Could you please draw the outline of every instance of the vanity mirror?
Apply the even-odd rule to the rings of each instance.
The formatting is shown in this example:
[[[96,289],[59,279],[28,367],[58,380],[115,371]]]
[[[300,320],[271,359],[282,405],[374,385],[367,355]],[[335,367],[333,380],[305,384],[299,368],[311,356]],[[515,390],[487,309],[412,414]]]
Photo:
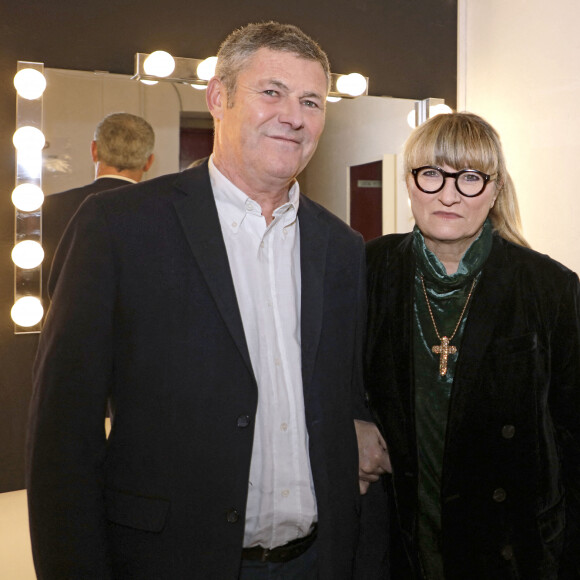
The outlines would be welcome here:
[[[180,141],[187,129],[203,129],[211,132],[212,120],[205,103],[205,93],[181,82],[160,82],[154,85],[146,85],[127,75],[46,68],[44,72],[47,85],[43,98],[42,128],[46,141],[42,155],[42,188],[46,196],[89,183],[94,179],[94,168],[89,149],[95,127],[104,116],[113,112],[124,111],[142,116],[152,125],[156,133],[155,162],[147,175],[147,179],[181,170],[197,157],[188,158]],[[299,180],[304,192],[348,222],[359,198],[365,205],[369,195],[374,194],[380,216],[373,227],[379,232],[408,231],[412,226],[405,188],[399,176],[397,155],[410,131],[407,118],[418,102],[414,100],[364,96],[328,104],[326,126],[316,153]],[[16,272],[15,280],[21,274],[34,279],[34,288],[25,292],[39,296],[46,307],[47,297],[40,297],[41,276],[49,274],[40,267]],[[366,169],[359,169],[370,163],[376,164],[377,177],[370,179],[364,178]],[[15,333],[39,332],[39,323],[28,327],[16,325]],[[23,225],[33,214],[29,213],[24,221],[17,219],[17,231],[28,231]],[[41,212],[37,211],[36,227],[40,239]]]

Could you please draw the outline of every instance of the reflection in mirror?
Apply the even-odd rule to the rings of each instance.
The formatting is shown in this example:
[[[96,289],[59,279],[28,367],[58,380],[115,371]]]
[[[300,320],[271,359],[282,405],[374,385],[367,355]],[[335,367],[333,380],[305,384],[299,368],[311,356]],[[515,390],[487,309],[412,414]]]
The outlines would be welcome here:
[[[211,117],[205,104],[205,91],[198,91],[187,85],[171,83],[148,85],[132,80],[129,76],[106,73],[53,69],[48,68],[46,72],[47,80],[44,111],[44,127],[47,143],[44,153],[43,183],[45,196],[87,184],[94,180],[94,166],[90,153],[90,146],[96,125],[108,114],[115,112],[128,112],[145,118],[152,126],[156,135],[155,162],[144,178],[148,179],[180,170],[180,139],[181,127],[193,127],[212,128]]]
[[[125,75],[48,68],[46,72],[47,84],[44,99],[44,130],[47,142],[44,152],[43,187],[46,196],[91,183],[95,178],[90,146],[96,125],[108,113],[124,111],[144,117],[152,126],[156,135],[155,162],[144,178],[149,179],[157,176],[182,170],[196,159],[207,156],[213,144],[213,123],[205,102],[205,91],[196,90],[188,84],[164,82],[148,86]],[[407,231],[412,227],[406,191],[400,177],[398,154],[411,129],[406,118],[415,105],[415,100],[363,96],[328,104],[326,126],[314,157],[299,179],[301,188],[307,195],[350,223],[351,201],[350,170],[352,166],[381,162],[381,217],[380,232]]]
[[[356,195],[356,191],[351,191],[351,167],[380,162],[381,199],[377,206],[382,211],[378,233],[408,232],[413,226],[402,170],[400,155],[403,145],[411,131],[407,118],[410,111],[414,110],[416,100],[366,96],[350,100],[344,100],[328,105],[326,124],[315,155],[300,177],[300,186],[311,198],[320,203],[352,226],[357,225],[351,222],[351,205],[361,205],[355,200],[351,200],[351,194]]]

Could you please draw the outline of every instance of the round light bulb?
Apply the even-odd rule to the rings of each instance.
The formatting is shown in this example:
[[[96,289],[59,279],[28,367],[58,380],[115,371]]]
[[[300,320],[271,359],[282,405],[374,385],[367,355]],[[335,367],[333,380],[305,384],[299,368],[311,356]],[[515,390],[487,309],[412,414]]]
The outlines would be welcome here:
[[[41,303],[38,298],[31,296],[25,296],[16,301],[11,310],[11,317],[14,322],[20,326],[25,327],[33,326],[41,321],[44,311]]]
[[[34,211],[40,208],[44,200],[44,195],[40,187],[30,183],[25,183],[17,186],[12,193],[12,202],[17,209],[24,212],[29,212]]]
[[[45,138],[43,133],[37,128],[30,126],[25,126],[18,129],[13,136],[13,144],[17,150],[28,150],[41,151],[45,144]]]
[[[365,92],[367,85],[365,77],[364,77],[358,73],[352,73],[350,74],[340,76],[337,81],[337,88],[340,93],[347,94],[354,97],[362,94]]]
[[[326,101],[332,103],[339,102],[341,99],[341,97],[329,96],[327,96]]]
[[[452,112],[452,110],[448,105],[444,104],[438,104],[429,107],[429,114],[430,118],[435,116],[439,114],[448,114]]]
[[[38,242],[30,240],[25,240],[15,245],[12,251],[12,260],[19,268],[26,269],[34,269],[42,263],[44,256],[44,251],[42,247]]]
[[[407,118],[407,122],[409,126],[413,129],[416,127],[416,113],[414,109],[408,113]]]
[[[202,61],[198,66],[196,70],[197,76],[201,79],[208,81],[214,76],[217,62],[217,56],[211,56]]]
[[[207,89],[207,86],[205,85],[203,85],[191,83],[190,86],[195,89],[198,90],[203,90]]]
[[[142,79],[140,79],[140,82],[146,85],[154,85],[158,84],[158,81]]]
[[[144,71],[149,75],[160,77],[167,77],[175,70],[175,60],[167,51],[155,51],[148,56],[143,63]]]
[[[37,70],[29,68],[25,68],[17,72],[13,82],[19,96],[26,99],[31,100],[39,98],[43,93],[46,87],[46,80],[43,74]]]

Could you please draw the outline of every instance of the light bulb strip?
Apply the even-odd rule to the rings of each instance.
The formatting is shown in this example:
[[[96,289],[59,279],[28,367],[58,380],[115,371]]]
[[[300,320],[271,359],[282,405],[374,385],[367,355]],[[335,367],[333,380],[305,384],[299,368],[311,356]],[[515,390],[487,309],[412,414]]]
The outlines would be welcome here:
[[[144,63],[149,55],[148,53],[136,53],[135,55],[133,80],[167,81],[177,83],[207,86],[208,81],[199,77],[197,73],[197,68],[205,59],[201,59],[178,57],[173,57],[175,61],[175,68],[171,75],[164,77],[159,77],[147,74],[144,68]],[[356,98],[351,94],[339,90],[337,86],[339,79],[345,75],[337,73],[331,73],[331,79],[329,96],[349,99]],[[363,77],[366,83],[364,90],[358,96],[368,95],[369,80],[368,77]]]
[[[22,304],[28,304],[27,308],[32,308],[36,315],[40,314],[39,322],[26,322],[26,327],[15,322],[14,330],[15,334],[26,334],[37,333],[41,331],[42,311],[41,305],[42,301],[42,265],[31,268],[22,268],[14,264],[14,302],[19,304],[21,308],[14,308],[14,312],[22,312]],[[14,153],[16,158],[15,177],[15,187],[26,183],[42,187],[42,151],[19,150]],[[31,211],[23,211],[15,207],[14,245],[24,241],[42,242],[42,215],[41,208]],[[16,93],[16,129],[27,126],[33,127],[42,131],[43,113],[43,97],[31,100],[23,97]],[[28,68],[44,73],[44,63],[18,61],[17,66],[18,71]],[[22,303],[21,298],[27,298]],[[41,301],[37,303],[34,299]]]

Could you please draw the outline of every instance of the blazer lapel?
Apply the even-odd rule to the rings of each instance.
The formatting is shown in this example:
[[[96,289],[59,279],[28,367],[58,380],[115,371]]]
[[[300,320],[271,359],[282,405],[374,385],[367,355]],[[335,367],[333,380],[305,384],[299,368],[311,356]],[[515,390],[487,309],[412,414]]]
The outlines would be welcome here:
[[[383,287],[388,308],[384,316],[390,339],[388,343],[391,349],[390,353],[394,379],[401,405],[401,412],[408,410],[409,415],[406,423],[408,427],[407,440],[414,441],[414,392],[412,363],[413,359],[413,327],[414,321],[413,310],[415,259],[412,250],[412,235],[403,238],[401,251],[395,253],[395,260],[388,270],[390,278]]]
[[[237,346],[249,370],[253,374],[252,367],[232,277],[210,181],[206,162],[202,165],[182,173],[175,185],[186,194],[173,203],[190,247],[223,319]]]
[[[328,228],[326,223],[318,218],[319,210],[305,197],[301,196],[298,214],[300,234],[301,294],[301,339],[303,384],[306,389],[312,375],[316,353],[320,338],[324,297],[324,283],[328,237]]]

